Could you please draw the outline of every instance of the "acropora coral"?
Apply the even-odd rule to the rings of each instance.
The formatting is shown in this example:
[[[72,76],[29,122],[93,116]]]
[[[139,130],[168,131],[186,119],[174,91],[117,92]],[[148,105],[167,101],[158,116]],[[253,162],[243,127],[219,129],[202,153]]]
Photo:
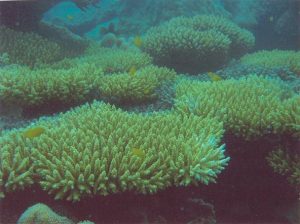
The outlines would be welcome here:
[[[95,83],[98,78],[100,78],[103,73],[101,69],[90,63],[82,63],[73,66],[72,68],[66,69],[53,69],[49,68],[37,69],[31,69],[27,67],[19,66],[10,68],[0,68],[0,102],[7,104],[14,104],[23,107],[29,107],[47,104],[55,102],[63,103],[67,105],[85,100],[92,89],[95,89]]]
[[[133,74],[130,74],[130,72],[124,73],[118,73],[107,75],[99,79],[99,90],[100,96],[106,99],[111,102],[117,102],[121,103],[130,102],[135,103],[144,102],[158,98],[157,91],[164,83],[164,82],[174,80],[176,76],[175,72],[167,68],[159,67],[151,65],[140,69]]]
[[[299,116],[300,104],[296,104],[299,102],[299,96],[292,91],[279,80],[255,75],[251,75],[238,80],[232,79],[215,82],[203,82],[187,80],[183,80],[177,85],[176,94],[176,101],[175,110],[185,114],[193,114],[201,116],[205,116],[218,118],[224,122],[225,129],[231,133],[246,139],[250,139],[270,133],[285,133],[283,132],[299,133]]]
[[[0,31],[1,35],[0,42],[0,54],[8,54],[9,59],[10,63],[14,63],[23,65],[27,65],[31,67],[36,65],[45,63],[49,64],[59,60],[63,58],[63,52],[58,44],[52,41],[46,39],[37,34],[32,32],[28,33],[28,32],[15,31],[9,28],[3,27],[5,26],[0,26]]]
[[[85,105],[60,115],[52,120],[40,120],[33,125],[44,127],[46,131],[37,137],[28,139],[22,136],[23,129],[16,129],[2,133],[0,139],[1,154],[0,173],[0,184],[1,196],[8,192],[24,188],[34,183],[38,184],[46,191],[54,195],[56,199],[64,199],[77,201],[86,196],[114,194],[118,192],[131,191],[142,193],[153,193],[171,186],[207,184],[216,181],[216,177],[224,168],[228,162],[229,158],[225,156],[225,148],[220,143],[224,130],[221,122],[214,119],[191,115],[187,116],[169,113],[155,113],[151,115],[147,115],[128,113],[107,104],[95,102],[90,105]],[[146,155],[142,158],[132,153],[133,148],[140,148]]]
[[[202,71],[218,68],[219,66],[224,64],[229,58],[239,56],[245,53],[254,46],[255,38],[249,31],[241,28],[229,20],[221,17],[202,15],[201,16],[187,17],[178,17],[166,22],[159,26],[151,28],[146,34],[143,39],[142,50],[150,54],[159,65],[163,65],[174,68],[180,72],[198,73]]]
[[[285,120],[281,122],[285,122],[286,124],[286,129],[289,133],[295,137],[300,139],[300,96],[299,94],[290,98],[284,102],[285,113]]]
[[[241,58],[241,63],[243,64],[255,66],[262,66],[267,68],[271,68],[284,67],[297,74],[300,75],[300,52],[298,51],[286,50],[279,50],[275,49],[270,51],[264,50],[245,55]]]
[[[135,50],[127,50],[107,48],[102,47],[97,44],[91,44],[91,46],[87,48],[85,54],[80,57],[72,58],[67,58],[52,65],[51,64],[51,68],[59,69],[62,68],[67,69],[72,67],[80,63],[92,63],[101,68],[106,73],[127,72],[133,65],[137,68],[141,68],[148,65],[152,64],[152,58],[148,55],[139,51]]]
[[[108,74],[104,74],[101,68],[89,61],[75,64],[71,67],[67,68],[60,67],[54,69],[55,65],[49,68],[30,69],[26,67],[0,68],[0,102],[9,105],[13,104],[23,108],[27,106],[31,108],[48,105],[52,103],[63,105],[74,105],[89,100],[97,98],[105,99],[107,101],[116,103],[122,101],[136,103],[143,101],[147,101],[156,99],[157,95],[156,91],[163,85],[165,81],[170,81],[175,79],[176,73],[168,68],[160,68],[156,66],[148,66],[140,68],[133,76],[128,72]]]
[[[289,182],[293,185],[299,187],[300,185],[300,154],[295,153],[291,153],[287,151],[280,148],[275,150],[271,151],[267,157],[267,160],[269,164],[273,169],[275,172],[280,174],[286,176]]]

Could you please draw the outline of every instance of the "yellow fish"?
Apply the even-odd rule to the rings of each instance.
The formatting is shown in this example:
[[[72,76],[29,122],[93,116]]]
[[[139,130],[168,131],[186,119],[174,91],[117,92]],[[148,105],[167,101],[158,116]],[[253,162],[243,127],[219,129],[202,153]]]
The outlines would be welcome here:
[[[43,127],[38,126],[36,127],[35,127],[28,129],[22,133],[23,136],[27,138],[32,138],[40,136],[45,130]]]
[[[131,66],[128,72],[129,75],[131,76],[135,76],[137,71],[137,70],[136,66]]]
[[[72,21],[74,18],[75,17],[71,15],[67,15],[67,19],[70,21]]]
[[[145,153],[142,149],[138,148],[133,148],[132,150],[132,154],[139,157],[139,158],[143,159],[145,157]]]
[[[134,45],[139,48],[142,46],[143,42],[141,37],[140,36],[136,36],[133,41]]]
[[[212,72],[209,72],[207,73],[209,77],[211,80],[212,81],[218,81],[222,80],[222,77],[217,74]]]

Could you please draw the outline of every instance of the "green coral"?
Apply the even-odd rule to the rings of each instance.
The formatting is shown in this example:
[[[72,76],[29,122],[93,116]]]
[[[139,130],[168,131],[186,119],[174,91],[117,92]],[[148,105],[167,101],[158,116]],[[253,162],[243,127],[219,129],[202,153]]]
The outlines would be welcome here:
[[[26,33],[10,29],[0,25],[0,31],[1,35],[0,40],[0,54],[7,53],[10,61],[10,63],[14,63],[23,65],[27,65],[31,67],[43,63],[52,63],[59,60],[63,58],[63,52],[59,45],[42,37],[37,34],[33,33]]]
[[[72,221],[66,217],[58,215],[50,208],[46,205],[41,203],[38,203],[26,209],[18,220],[16,224],[26,224],[41,223],[66,224],[74,224],[76,223]]]
[[[299,75],[300,75],[300,52],[298,51],[284,50],[276,50],[278,49],[269,51],[264,50],[249,54],[246,55],[241,58],[241,63],[243,64],[255,66],[262,66],[266,68],[286,67],[287,68],[291,71]]]
[[[65,59],[50,66],[55,69],[65,68],[66,69],[70,68],[80,63],[92,63],[102,68],[105,73],[127,72],[133,67],[138,69],[151,64],[153,59],[148,55],[139,51],[135,50],[127,50],[106,48],[100,47],[95,44],[91,44],[91,46],[87,49],[85,54],[80,57],[70,59],[69,57]]]
[[[215,117],[224,122],[226,130],[244,138],[249,139],[261,136],[268,133],[282,133],[288,131],[296,133],[299,126],[299,105],[299,96],[295,94],[279,80],[261,77],[254,75],[236,80],[233,79],[216,82],[204,82],[185,80],[179,82],[176,92],[176,103],[175,110],[185,114],[191,113],[202,116]]]
[[[17,190],[22,189],[33,184],[34,183],[33,176],[33,170],[32,161],[29,154],[30,150],[30,145],[26,144],[26,140],[22,139],[22,137],[19,132],[12,133],[9,137],[5,135],[6,131],[1,133],[0,154],[0,198],[4,196],[4,192],[8,192]],[[11,141],[12,138],[16,141]],[[10,145],[6,145],[7,142]]]
[[[153,66],[147,66],[138,70],[135,74],[119,73],[104,75],[102,69],[91,63],[83,62],[72,66],[71,68],[65,69],[42,68],[36,69],[30,69],[26,67],[17,67],[0,69],[0,102],[9,105],[14,104],[23,107],[37,107],[43,105],[48,105],[52,103],[57,103],[67,105],[71,105],[95,98],[101,98],[115,103],[126,102],[137,103],[143,101],[155,100],[158,97],[156,92],[165,82],[174,80],[176,73],[170,69]]]
[[[86,105],[61,115],[54,120],[42,120],[34,124],[44,127],[46,131],[38,137],[29,139],[22,136],[23,129],[17,129],[3,133],[0,139],[1,160],[0,173],[0,187],[2,196],[7,192],[30,186],[33,181],[40,184],[43,189],[54,195],[56,199],[80,200],[83,196],[104,195],[127,191],[135,191],[141,193],[153,193],[171,186],[188,185],[202,183],[207,184],[215,181],[217,174],[223,170],[230,158],[224,156],[224,145],[219,145],[224,132],[221,122],[213,119],[196,116],[184,116],[168,113],[157,113],[150,115],[134,114],[125,112],[106,104],[96,102],[91,105]],[[140,149],[144,154],[135,154],[133,149]]]
[[[81,102],[87,98],[91,90],[95,88],[96,81],[103,73],[101,69],[92,64],[82,63],[69,69],[58,69],[56,70],[48,68],[42,69],[35,69],[33,70],[26,67],[17,67],[0,69],[0,101],[9,104],[15,104],[24,107],[38,106],[39,105],[48,104],[52,102],[58,102],[67,104],[71,104],[77,102]]]
[[[108,99],[111,102],[117,102],[121,103],[130,102],[138,103],[136,102],[143,102],[156,99],[158,97],[157,92],[158,88],[164,84],[164,82],[174,80],[176,76],[176,73],[170,69],[158,67],[151,65],[138,70],[135,74],[122,73],[118,73],[110,75],[107,75],[100,79],[99,90],[101,96]]]
[[[174,68],[179,71],[184,72],[197,73],[204,70],[208,70],[216,68],[225,63],[230,57],[234,57],[243,54],[253,46],[255,41],[254,36],[248,31],[239,27],[229,20],[221,17],[202,15],[201,16],[189,17],[177,17],[157,27],[152,28],[146,33],[142,47],[142,49],[153,57],[156,63]]]
[[[287,176],[288,180],[292,185],[300,187],[300,157],[299,155],[290,153],[281,149],[277,149],[270,152],[267,158],[269,165],[273,168],[275,172],[285,176]]]
[[[291,133],[293,136],[300,139],[300,95],[296,95],[290,98],[285,101],[283,107],[285,108],[284,113],[284,120],[281,121],[281,122],[286,124],[286,128],[287,132]]]
[[[50,224],[95,224],[94,222],[88,221],[75,222],[68,218],[60,215],[55,212],[49,207],[47,205],[40,203],[38,203],[34,205],[27,208],[22,214],[19,219],[18,218],[17,224],[43,224],[41,223]]]
[[[136,102],[144,100],[155,99],[156,95],[155,91],[163,84],[163,80],[170,80],[176,73],[165,68],[160,68],[153,66],[147,66],[151,64],[151,58],[146,54],[136,51],[129,51],[112,49],[100,48],[96,46],[97,51],[93,53],[90,48],[86,54],[78,58],[68,58],[51,65],[41,64],[32,68],[22,66],[6,67],[0,68],[0,102],[7,105],[11,104],[15,104],[22,107],[34,107],[56,103],[68,105],[76,104],[89,99],[102,97],[112,102],[123,100]],[[129,69],[138,70],[137,75],[128,75]],[[101,91],[99,95],[97,91]]]

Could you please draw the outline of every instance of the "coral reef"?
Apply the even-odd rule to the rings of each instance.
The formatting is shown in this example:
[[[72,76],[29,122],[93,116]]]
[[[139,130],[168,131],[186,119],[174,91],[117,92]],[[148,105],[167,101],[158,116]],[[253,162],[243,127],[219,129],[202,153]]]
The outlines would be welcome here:
[[[268,164],[272,167],[275,172],[285,176],[287,176],[289,182],[293,185],[299,188],[298,190],[300,191],[300,155],[296,153],[291,153],[285,150],[279,148],[270,152],[267,158]]]
[[[84,55],[80,57],[69,59],[71,58],[67,58],[52,65],[51,64],[51,68],[58,69],[67,69],[72,67],[80,63],[92,63],[99,67],[101,67],[103,71],[107,74],[108,73],[127,72],[133,67],[138,69],[151,64],[153,59],[148,55],[139,51],[135,50],[124,50],[118,49],[104,48],[97,44],[92,43],[87,49]]]
[[[300,92],[300,82],[299,75],[298,75],[285,66],[281,66],[267,67],[259,65],[249,65],[236,60],[234,60],[227,66],[215,72],[216,74],[220,76],[224,79],[235,78],[237,79],[242,77],[246,74],[256,74],[256,75],[268,77],[273,78],[279,78],[283,81],[297,93],[299,94]],[[207,81],[209,77],[202,74],[197,75],[199,76],[194,76],[194,78],[198,78],[199,80],[203,80]]]
[[[78,104],[91,99],[103,99],[106,101],[121,104],[144,102],[144,103],[158,99],[158,93],[166,82],[170,82],[175,79],[176,73],[170,69],[157,67],[152,65],[145,66],[150,63],[150,59],[147,55],[133,51],[110,50],[101,48],[100,54],[90,55],[79,58],[66,59],[50,66],[39,66],[39,68],[31,69],[23,66],[5,67],[0,69],[1,73],[0,90],[0,101],[4,106],[17,105],[23,108],[35,108],[52,104],[70,106]],[[102,66],[106,73],[101,70]],[[131,72],[129,68],[134,68]]]
[[[281,133],[286,132],[299,133],[299,105],[299,95],[294,94],[290,89],[277,79],[273,79],[254,75],[237,80],[232,79],[215,82],[203,82],[187,80],[179,82],[176,92],[176,110],[186,114],[194,113],[193,114],[211,117],[219,117],[224,123],[226,130],[246,139],[250,139],[270,133]]]
[[[144,103],[155,100],[159,97],[157,92],[161,92],[161,88],[167,81],[169,86],[175,79],[176,73],[170,69],[157,67],[152,65],[144,67],[131,74],[127,72],[110,74],[104,74],[101,68],[94,65],[93,63],[82,63],[74,64],[72,68],[64,69],[41,68],[32,70],[26,67],[22,67],[4,68],[0,69],[1,73],[0,90],[0,102],[6,107],[12,105],[16,105],[22,108],[35,108],[52,104],[70,106],[75,105],[93,99],[102,99],[106,101],[119,104],[135,104],[140,102]]]
[[[202,0],[163,0],[165,1],[157,0],[146,0],[139,2],[132,0],[128,0],[126,1],[121,1],[113,3],[109,8],[113,11],[119,16],[119,21],[118,26],[121,33],[126,35],[130,35],[133,33],[138,34],[146,32],[149,27],[158,25],[162,22],[166,21],[172,18],[179,16],[192,16],[202,14],[208,14],[229,17],[230,15],[222,6],[219,0],[212,1]]]
[[[115,47],[120,47],[122,43],[122,41],[118,39],[116,35],[112,33],[108,33],[104,35],[101,40],[101,46],[104,47],[110,48]]]
[[[65,223],[69,224],[116,223],[160,223],[207,224],[224,223],[300,223],[300,141],[300,54],[299,50],[300,10],[297,0],[274,1],[266,0],[113,0],[51,0],[35,2],[0,2],[0,223]],[[201,199],[209,198],[209,204]],[[94,221],[79,221],[87,218]]]
[[[281,121],[283,122],[286,122],[287,131],[289,131],[291,135],[292,135],[295,137],[300,139],[300,96],[299,94],[292,97],[284,102],[284,107],[286,111],[284,114],[285,114],[285,121]]]
[[[198,73],[206,70],[215,69],[222,65],[231,57],[235,57],[245,53],[254,45],[255,38],[249,31],[242,29],[227,19],[219,17],[204,15],[206,16],[196,16],[191,18],[183,17],[175,18],[157,27],[153,27],[146,33],[142,47],[142,49],[153,57],[156,63],[175,68],[176,70],[181,72]]]
[[[161,68],[151,65],[140,69],[133,74],[123,73],[110,74],[105,76],[99,80],[99,88],[100,96],[104,98],[110,102],[114,102],[120,104],[128,103],[129,102],[133,103],[146,102],[158,98],[157,91],[165,82],[174,80],[176,76],[175,72],[169,69],[165,68]]]
[[[86,100],[91,90],[95,89],[95,82],[103,73],[100,67],[98,68],[92,64],[82,63],[81,64],[73,65],[72,68],[66,69],[49,69],[51,68],[37,69],[32,70],[26,67],[22,67],[4,68],[0,69],[1,73],[0,78],[0,102],[7,104],[14,104],[23,107],[29,107],[48,104],[55,102],[59,102],[62,104],[72,104]]]
[[[225,167],[229,159],[224,154],[224,145],[220,145],[220,141],[223,135],[222,123],[214,119],[195,116],[182,116],[166,113],[149,115],[131,114],[102,103],[95,102],[91,105],[86,105],[61,115],[54,120],[40,121],[33,124],[44,128],[45,132],[34,138],[26,138],[22,135],[23,129],[16,129],[2,133],[0,140],[1,155],[0,178],[0,184],[1,196],[10,191],[21,189],[34,183],[39,183],[43,189],[54,195],[56,199],[65,199],[75,201],[80,200],[83,196],[104,195],[127,191],[133,191],[141,193],[153,193],[170,186],[208,184],[216,181],[216,177]]]
[[[32,67],[37,64],[44,63],[51,63],[59,60],[63,58],[63,52],[59,45],[42,37],[37,34],[33,33],[27,33],[13,30],[0,25],[0,31],[1,35],[0,42],[0,54],[7,53],[9,58],[9,63],[14,63],[31,66]]]
[[[64,27],[55,26],[55,25],[41,21],[38,25],[38,34],[58,44],[62,50],[64,54],[64,57],[74,57],[83,54],[88,46],[89,46],[89,40],[83,38],[73,33],[66,28]]]
[[[268,68],[284,67],[297,74],[300,76],[300,53],[299,51],[279,50],[273,50],[269,51],[263,50],[257,52],[245,55],[240,59],[242,64],[256,66],[260,66]]]
[[[37,31],[38,29],[39,23],[42,18],[44,13],[57,4],[62,1],[56,0],[50,0],[46,1],[31,2],[13,1],[1,2],[1,11],[0,18],[1,24],[6,26],[15,30],[28,31]],[[82,10],[86,9],[87,6],[97,4],[100,0],[71,0]]]
[[[118,35],[119,33],[119,32],[114,23],[112,22],[106,27],[101,27],[100,30],[100,34],[105,35],[111,33],[115,35]]]
[[[75,223],[66,217],[61,216],[57,214],[50,208],[46,205],[41,203],[38,203],[28,208],[21,216],[17,222],[17,224],[25,224],[38,223],[42,223],[69,224],[73,224]]]
[[[19,219],[18,218],[17,224],[30,224],[35,223],[40,224],[38,223],[58,224],[74,224],[76,223],[66,217],[61,216],[57,214],[50,208],[46,205],[41,203],[38,203],[30,207],[23,213]],[[82,221],[77,224],[94,224],[93,222],[89,221]]]
[[[78,7],[82,10],[85,10],[88,6],[92,5],[95,6],[101,1],[99,0],[72,0],[77,6]]]
[[[9,56],[6,52],[1,54],[0,55],[0,67],[5,65],[9,65],[10,63]]]

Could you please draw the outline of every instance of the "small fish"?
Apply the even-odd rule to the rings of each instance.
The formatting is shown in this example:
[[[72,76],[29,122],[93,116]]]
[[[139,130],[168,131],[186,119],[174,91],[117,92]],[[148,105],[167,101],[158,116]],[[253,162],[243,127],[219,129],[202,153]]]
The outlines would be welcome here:
[[[72,21],[74,18],[75,17],[71,15],[67,15],[67,19],[70,21]]]
[[[270,22],[273,22],[274,21],[274,17],[272,16],[270,16],[269,19]]]
[[[215,81],[213,82],[218,81],[222,80],[222,77],[217,74],[213,72],[209,72],[207,73],[209,77],[211,80],[211,81]]]
[[[133,41],[134,45],[139,48],[142,46],[143,42],[141,37],[140,36],[136,36]]]
[[[36,127],[35,127],[28,129],[22,133],[23,136],[27,138],[32,138],[40,136],[45,130],[43,127],[38,126]]]
[[[139,157],[139,158],[143,159],[145,157],[145,153],[142,149],[138,148],[133,148],[132,150],[132,154]]]
[[[137,67],[133,65],[134,66],[131,66],[128,72],[129,75],[133,77],[135,76],[137,71]]]

